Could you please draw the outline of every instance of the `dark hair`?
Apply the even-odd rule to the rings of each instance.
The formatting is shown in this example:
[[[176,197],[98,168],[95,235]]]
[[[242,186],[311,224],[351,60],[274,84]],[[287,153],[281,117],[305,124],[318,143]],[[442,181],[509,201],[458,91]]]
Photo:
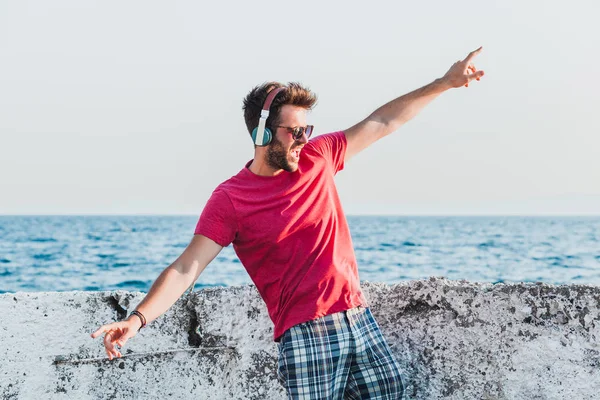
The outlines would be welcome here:
[[[253,88],[244,99],[243,104],[244,117],[247,128],[250,134],[258,125],[263,105],[270,91],[277,88],[283,87],[287,88],[276,96],[270,108],[270,114],[266,122],[266,126],[270,128],[280,124],[280,110],[283,105],[293,105],[309,110],[313,108],[317,100],[317,96],[307,88],[298,83],[294,82],[284,85],[278,82],[268,82]]]

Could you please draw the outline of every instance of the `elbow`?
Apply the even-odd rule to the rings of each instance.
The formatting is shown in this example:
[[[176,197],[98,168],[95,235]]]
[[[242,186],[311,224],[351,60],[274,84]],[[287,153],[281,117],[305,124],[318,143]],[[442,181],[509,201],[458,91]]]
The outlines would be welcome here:
[[[368,121],[374,124],[386,126],[385,125],[389,125],[390,121],[389,119],[384,116],[386,115],[381,114],[376,111],[375,111],[368,117]]]
[[[377,140],[382,138],[390,134],[397,129],[397,127],[394,121],[384,116],[374,112],[368,119],[372,128],[372,130],[375,134]]]
[[[200,266],[198,261],[195,260],[189,263],[176,262],[170,265],[167,269],[177,276],[178,280],[182,280],[188,284],[190,284],[196,279],[200,272]]]

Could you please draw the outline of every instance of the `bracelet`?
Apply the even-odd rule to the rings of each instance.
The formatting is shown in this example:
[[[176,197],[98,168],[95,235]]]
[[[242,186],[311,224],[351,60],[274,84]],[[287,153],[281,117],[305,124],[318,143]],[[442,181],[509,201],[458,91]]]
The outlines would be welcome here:
[[[135,311],[131,312],[130,316],[132,315],[136,315],[140,320],[142,324],[140,328],[139,327],[138,332],[143,328],[146,326],[146,319],[140,311],[134,310]]]

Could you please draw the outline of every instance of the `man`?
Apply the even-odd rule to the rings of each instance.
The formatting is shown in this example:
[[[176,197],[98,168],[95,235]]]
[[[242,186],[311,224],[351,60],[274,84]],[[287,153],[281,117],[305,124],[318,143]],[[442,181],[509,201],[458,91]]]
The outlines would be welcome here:
[[[102,326],[92,334],[93,339],[105,332],[104,345],[109,358],[122,356],[116,345],[122,347],[141,327],[160,316],[177,300],[224,247],[231,243],[266,304],[274,326],[274,337],[280,349],[278,375],[290,398],[322,399],[361,398],[397,399],[402,397],[404,389],[398,365],[369,310],[360,288],[356,263],[349,230],[338,197],[333,178],[347,160],[379,139],[391,133],[413,117],[426,105],[446,90],[468,85],[472,80],[478,80],[484,75],[471,62],[480,51],[480,47],[452,66],[442,78],[382,106],[361,122],[345,131],[322,135],[310,141],[312,126],[306,124],[306,114],[315,104],[316,96],[298,84],[269,83],[254,88],[244,100],[244,118],[255,145],[255,157],[239,173],[217,187],[200,216],[193,239],[181,256],[160,274],[147,295],[127,320]]]

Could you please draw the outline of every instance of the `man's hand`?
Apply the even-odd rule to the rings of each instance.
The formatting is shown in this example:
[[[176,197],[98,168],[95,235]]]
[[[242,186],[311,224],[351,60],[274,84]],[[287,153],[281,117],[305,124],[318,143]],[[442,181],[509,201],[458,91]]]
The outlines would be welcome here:
[[[484,75],[484,71],[480,70],[477,70],[472,61],[482,50],[482,46],[476,50],[472,51],[464,60],[454,63],[441,80],[446,85],[450,88],[455,88],[463,86],[467,87],[472,80],[479,80]]]
[[[104,340],[104,344],[106,352],[111,361],[114,357],[121,357],[122,355],[120,351],[116,346],[123,347],[128,339],[136,335],[141,325],[141,321],[135,316],[127,320],[113,323],[101,326],[98,330],[91,334],[91,337],[95,339],[103,333],[105,333]]]

